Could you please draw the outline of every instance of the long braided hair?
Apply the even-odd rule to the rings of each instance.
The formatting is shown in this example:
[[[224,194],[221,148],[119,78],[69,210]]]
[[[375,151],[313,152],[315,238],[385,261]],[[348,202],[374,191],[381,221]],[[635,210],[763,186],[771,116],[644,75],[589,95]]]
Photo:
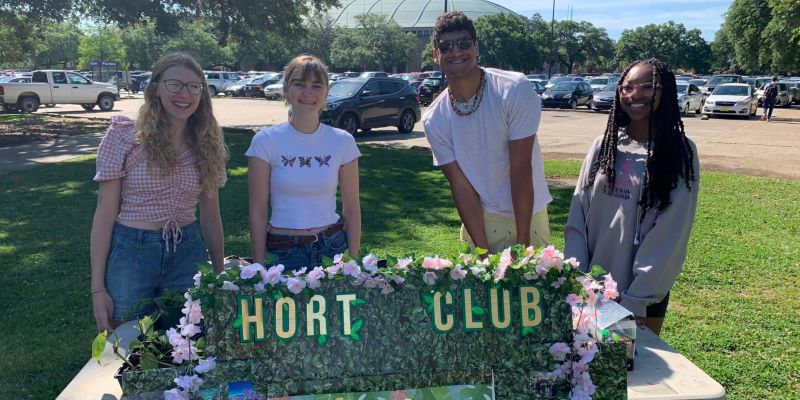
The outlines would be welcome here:
[[[666,64],[655,58],[645,60],[638,60],[629,65],[620,77],[604,135],[597,157],[592,164],[586,189],[593,185],[598,172],[607,176],[610,190],[614,189],[616,176],[615,169],[617,149],[620,128],[628,126],[631,122],[628,116],[620,107],[620,88],[630,70],[637,65],[651,65],[653,74],[652,79],[653,85],[660,84],[661,88],[660,104],[657,109],[653,109],[658,90],[654,90],[650,103],[651,111],[649,121],[645,180],[639,205],[644,210],[655,209],[660,213],[671,204],[670,197],[671,190],[677,188],[680,179],[684,180],[687,187],[691,191],[691,182],[696,181],[693,163],[695,155],[686,136],[677,101],[677,90],[674,72]],[[644,211],[640,216],[640,223],[644,218]]]

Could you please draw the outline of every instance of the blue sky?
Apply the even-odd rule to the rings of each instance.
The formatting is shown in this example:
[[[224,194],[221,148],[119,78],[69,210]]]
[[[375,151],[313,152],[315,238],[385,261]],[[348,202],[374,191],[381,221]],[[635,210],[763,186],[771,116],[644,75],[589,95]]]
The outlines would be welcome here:
[[[659,24],[672,20],[676,23],[681,23],[688,29],[701,29],[704,40],[711,41],[725,18],[723,17],[734,0],[555,0],[555,20],[569,19],[569,8],[572,7],[572,19],[576,21],[587,21],[598,27],[605,28],[610,38],[618,40],[623,30],[632,29],[652,23]],[[539,12],[546,20],[551,20],[553,4],[552,0],[489,0],[527,17]]]

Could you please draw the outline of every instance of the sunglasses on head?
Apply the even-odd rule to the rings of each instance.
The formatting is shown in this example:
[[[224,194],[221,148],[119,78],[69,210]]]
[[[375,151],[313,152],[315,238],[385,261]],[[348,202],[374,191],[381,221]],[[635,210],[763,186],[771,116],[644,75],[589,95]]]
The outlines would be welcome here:
[[[457,46],[462,50],[467,50],[471,49],[475,41],[469,37],[465,37],[455,40],[442,40],[438,42],[438,50],[443,53],[451,51]]]

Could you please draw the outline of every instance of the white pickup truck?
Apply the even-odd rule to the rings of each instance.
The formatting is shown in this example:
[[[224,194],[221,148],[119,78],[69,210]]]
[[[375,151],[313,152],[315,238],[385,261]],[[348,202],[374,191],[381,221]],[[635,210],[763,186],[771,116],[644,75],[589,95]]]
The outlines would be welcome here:
[[[18,110],[24,113],[35,112],[41,104],[53,105],[58,104],[80,104],[85,110],[90,111],[97,105],[103,111],[112,111],[115,100],[120,99],[116,85],[94,82],[77,73],[60,70],[41,70],[32,72],[31,83],[0,83],[0,105],[7,110]]]

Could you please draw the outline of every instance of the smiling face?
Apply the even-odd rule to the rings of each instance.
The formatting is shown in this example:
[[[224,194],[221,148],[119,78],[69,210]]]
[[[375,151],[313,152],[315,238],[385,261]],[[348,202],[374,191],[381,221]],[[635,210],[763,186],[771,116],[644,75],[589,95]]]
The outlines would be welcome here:
[[[203,85],[203,79],[185,67],[179,66],[174,66],[167,69],[160,78],[156,94],[169,118],[175,122],[185,123],[189,118],[197,109],[202,99],[202,93],[195,94],[191,94],[188,87],[186,85],[192,83]],[[168,90],[166,82],[173,80],[180,81],[184,85],[178,92],[174,93]]]
[[[479,45],[466,30],[442,33],[438,38],[439,43],[451,41],[454,42],[451,50],[443,52],[438,48],[438,45],[434,45],[433,54],[434,61],[442,70],[449,79],[457,78],[465,76],[478,68],[477,62],[477,58],[479,54]],[[462,49],[458,46],[457,41],[466,39],[473,39],[472,46],[468,49]]]
[[[659,107],[661,98],[660,82],[653,82],[653,73],[652,66],[645,64],[640,64],[635,66],[629,71],[621,85],[617,88],[620,92],[620,105],[623,111],[627,114],[631,121],[637,121],[649,119],[651,114],[651,101],[653,112]],[[652,97],[655,90],[655,98]]]
[[[285,90],[286,101],[291,105],[293,116],[300,114],[307,113],[310,115],[318,115],[321,110],[325,107],[328,88],[321,80],[309,73],[304,79],[293,79],[289,83]]]

